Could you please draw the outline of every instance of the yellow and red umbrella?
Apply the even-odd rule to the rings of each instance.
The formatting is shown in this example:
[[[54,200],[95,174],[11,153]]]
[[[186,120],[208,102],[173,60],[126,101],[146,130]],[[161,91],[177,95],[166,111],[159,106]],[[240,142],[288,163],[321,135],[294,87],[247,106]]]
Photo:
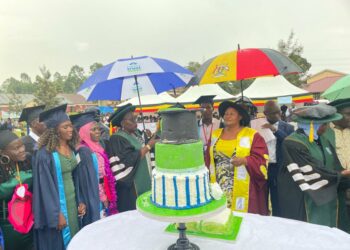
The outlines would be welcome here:
[[[275,50],[263,48],[251,48],[247,49],[240,49],[219,55],[208,60],[201,66],[196,75],[190,83],[190,85],[200,84],[209,84],[230,81],[240,81],[248,79],[266,76],[271,76],[291,74],[296,74],[302,72],[301,68],[286,56]]]

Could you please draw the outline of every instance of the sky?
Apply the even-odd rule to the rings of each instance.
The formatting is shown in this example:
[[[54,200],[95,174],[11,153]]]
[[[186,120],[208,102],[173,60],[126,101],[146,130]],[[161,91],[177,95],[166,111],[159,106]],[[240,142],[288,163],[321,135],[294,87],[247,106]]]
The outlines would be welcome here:
[[[197,61],[201,63],[214,56],[237,48],[237,43],[242,48],[276,48],[280,39],[286,40],[293,29],[297,39],[304,47],[304,55],[312,65],[310,73],[316,73],[325,69],[331,69],[350,74],[350,0],[195,0],[46,0],[0,0],[0,83],[10,77],[18,78],[23,71],[33,78],[39,73],[39,67],[45,66],[52,72],[67,74],[70,68],[76,64],[87,69],[93,62],[110,63],[120,58],[145,55],[169,59],[185,66],[190,61]]]

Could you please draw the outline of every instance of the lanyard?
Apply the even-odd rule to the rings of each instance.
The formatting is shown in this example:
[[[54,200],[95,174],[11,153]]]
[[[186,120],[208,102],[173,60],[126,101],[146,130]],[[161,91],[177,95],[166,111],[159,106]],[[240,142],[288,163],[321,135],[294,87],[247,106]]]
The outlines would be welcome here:
[[[213,124],[211,124],[211,126],[209,138],[207,138],[206,131],[205,127],[204,129],[204,124],[202,124],[202,128],[204,136],[205,142],[205,146],[208,146],[208,144],[211,139],[212,132],[213,126]]]
[[[16,164],[16,168],[17,174],[16,178],[18,182],[19,181],[21,187],[22,185],[22,184],[20,176],[19,167],[17,162]]]

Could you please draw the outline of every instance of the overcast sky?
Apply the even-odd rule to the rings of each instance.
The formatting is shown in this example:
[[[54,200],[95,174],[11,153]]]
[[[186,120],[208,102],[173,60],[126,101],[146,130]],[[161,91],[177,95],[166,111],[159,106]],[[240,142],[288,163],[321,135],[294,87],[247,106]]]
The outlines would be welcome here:
[[[327,68],[350,73],[350,0],[170,0],[40,0],[0,0],[0,83],[10,76],[18,78],[21,72],[26,72],[33,78],[39,71],[39,67],[45,65],[53,72],[58,71],[65,75],[73,64],[77,64],[86,68],[94,62],[109,63],[119,58],[146,55],[169,59],[186,66],[189,61],[202,61],[218,54],[235,49],[239,43],[241,48],[258,47],[276,48],[279,39],[286,39],[293,28],[299,41],[304,47],[304,55],[312,64],[311,72],[314,73]]]

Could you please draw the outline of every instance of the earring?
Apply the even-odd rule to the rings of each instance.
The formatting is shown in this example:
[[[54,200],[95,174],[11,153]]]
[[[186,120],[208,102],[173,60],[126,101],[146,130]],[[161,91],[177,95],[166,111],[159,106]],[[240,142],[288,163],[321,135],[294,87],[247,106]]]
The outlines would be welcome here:
[[[0,155],[0,164],[5,165],[9,164],[10,162],[10,157],[6,155]]]

